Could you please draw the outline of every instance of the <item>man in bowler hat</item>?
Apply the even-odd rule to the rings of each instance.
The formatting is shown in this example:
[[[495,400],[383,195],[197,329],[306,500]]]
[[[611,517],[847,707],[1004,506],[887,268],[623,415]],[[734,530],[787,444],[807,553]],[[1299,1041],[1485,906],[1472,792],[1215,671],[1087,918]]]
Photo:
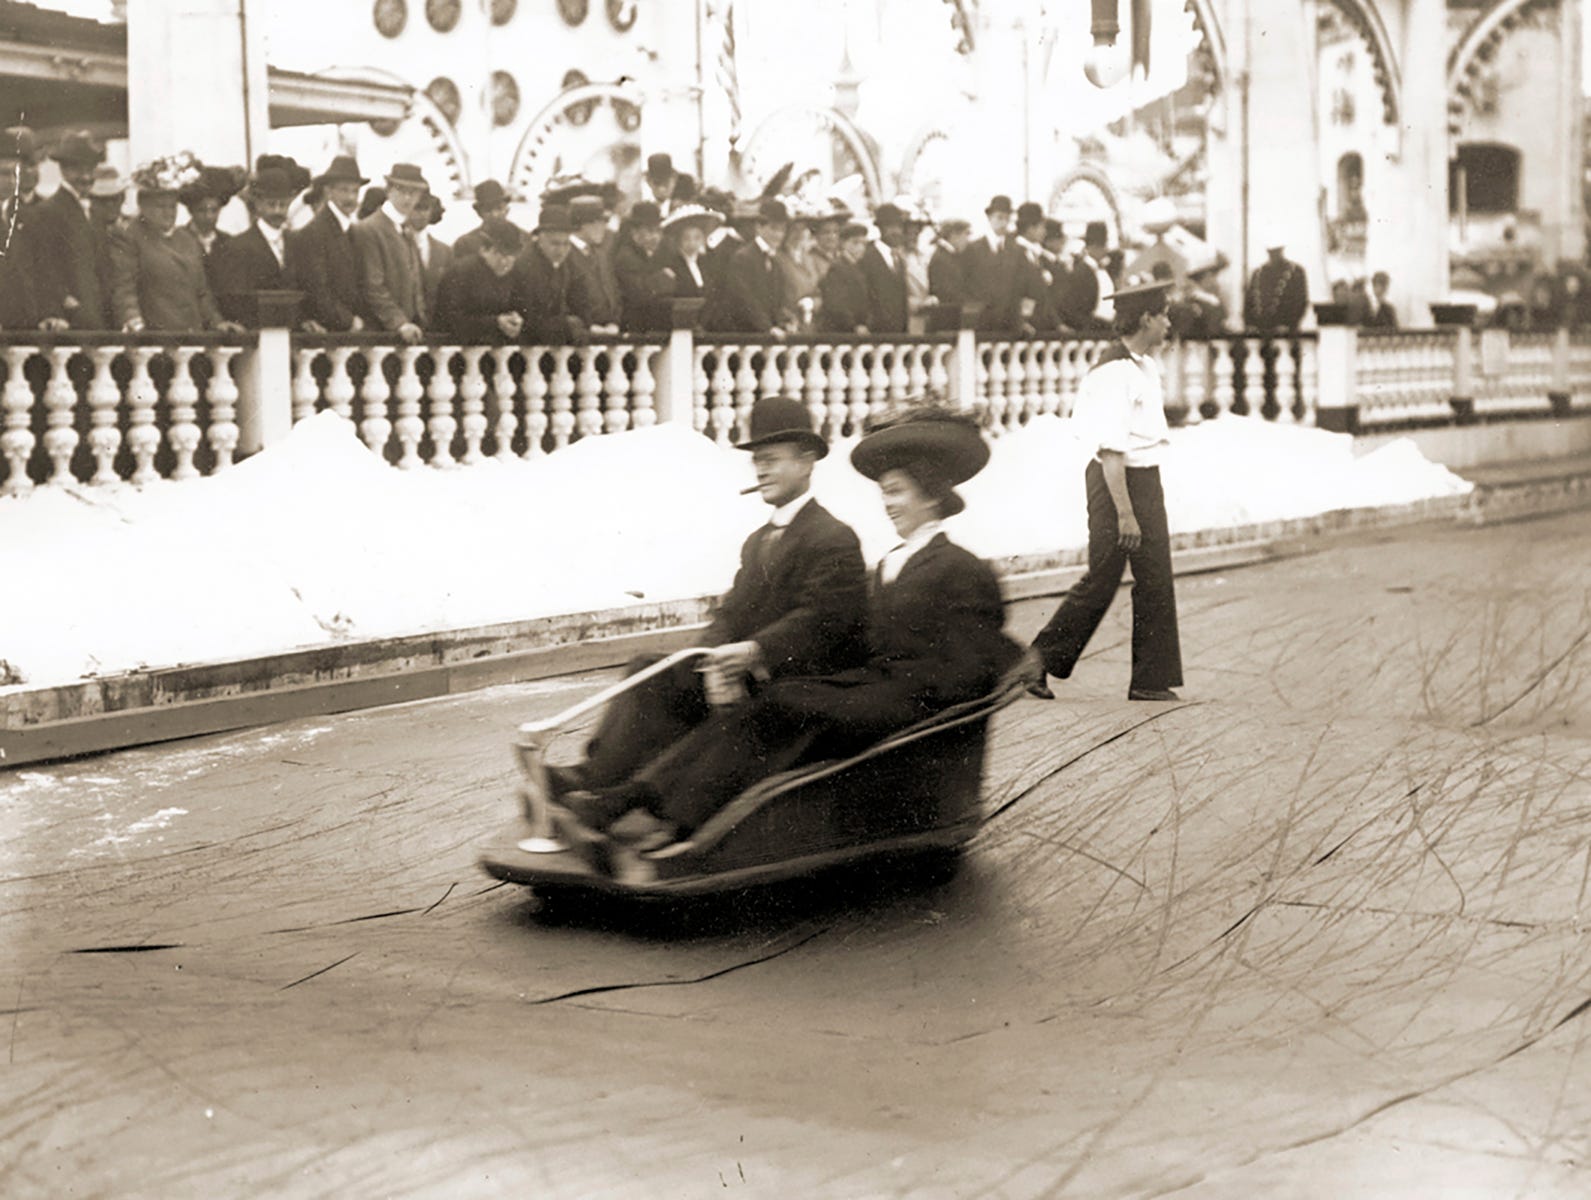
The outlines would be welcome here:
[[[757,204],[754,239],[734,251],[720,277],[711,278],[702,317],[705,329],[712,332],[749,333],[784,338],[789,306],[784,287],[784,273],[778,268],[777,257],[789,227],[789,213],[783,202],[775,198],[765,198]]]
[[[475,229],[459,237],[452,247],[455,260],[467,260],[476,256],[487,239],[485,228],[486,222],[493,219],[508,219],[510,196],[502,184],[495,180],[488,179],[475,186],[473,207],[483,223]],[[524,231],[520,230],[522,240]]]
[[[23,260],[30,272],[34,318],[40,330],[106,329],[109,298],[103,292],[95,255],[96,243],[87,213],[87,198],[96,166],[103,160],[103,150],[85,130],[67,134],[53,154],[63,180],[57,191],[30,211]]]
[[[525,320],[518,309],[517,282],[513,275],[524,238],[519,228],[505,218],[493,217],[484,222],[478,248],[470,259],[456,255],[440,283],[432,325],[437,333],[470,344],[501,344],[518,342]]]
[[[309,332],[358,332],[363,330],[361,279],[351,232],[362,186],[368,182],[352,156],[341,155],[334,158],[326,171],[314,180],[326,202],[306,226],[287,235],[288,271],[291,286],[304,293],[301,315],[302,327]]]
[[[868,330],[875,334],[902,334],[907,331],[908,314],[906,213],[896,205],[885,202],[875,210],[874,221],[879,237],[867,247],[860,266],[868,287],[869,301]]]
[[[772,509],[769,520],[743,543],[738,573],[699,644],[715,647],[711,660],[700,670],[687,664],[635,688],[609,706],[588,749],[588,760],[574,767],[552,769],[554,789],[572,806],[609,803],[597,795],[623,786],[637,770],[709,717],[716,701],[729,703],[770,680],[830,673],[861,665],[865,658],[866,574],[857,535],[814,500],[810,490],[813,467],[829,450],[825,442],[812,431],[806,406],[797,399],[770,397],[756,401],[750,417],[750,438],[739,447],[751,453],[761,499]],[[653,655],[631,662],[631,674],[657,660]]]
[[[394,164],[386,178],[386,196],[379,208],[353,225],[352,232],[356,258],[360,266],[366,319],[377,328],[397,333],[406,344],[420,342],[427,317],[425,306],[425,277],[417,236],[409,226],[409,218],[428,193],[428,185],[419,167],[408,163]]]
[[[531,344],[556,345],[585,342],[588,328],[579,313],[580,287],[577,267],[573,260],[573,219],[568,207],[561,204],[544,204],[538,224],[516,267],[516,309],[523,315],[523,338]]]
[[[246,324],[255,324],[255,292],[282,289],[287,285],[287,215],[295,193],[294,181],[279,167],[269,167],[258,172],[247,190],[247,200],[253,220],[249,229],[217,247],[211,267],[211,283],[217,302],[226,318]]]
[[[1129,700],[1168,701],[1179,699],[1172,689],[1183,682],[1168,527],[1158,465],[1169,442],[1160,372],[1152,355],[1170,332],[1167,305],[1170,282],[1156,282],[1123,289],[1114,294],[1115,329],[1120,339],[1102,354],[1080,385],[1074,419],[1096,451],[1085,472],[1089,536],[1087,573],[1072,588],[1032,644],[1048,674],[1067,679],[1115,597],[1127,562],[1132,565],[1132,668]],[[1054,696],[1044,680],[1031,684],[1029,692],[1047,700]]]
[[[1012,234],[1013,205],[1008,195],[995,195],[985,210],[990,233],[970,244],[961,256],[967,300],[983,306],[977,327],[987,332],[1016,333],[1020,327],[1026,261]]]

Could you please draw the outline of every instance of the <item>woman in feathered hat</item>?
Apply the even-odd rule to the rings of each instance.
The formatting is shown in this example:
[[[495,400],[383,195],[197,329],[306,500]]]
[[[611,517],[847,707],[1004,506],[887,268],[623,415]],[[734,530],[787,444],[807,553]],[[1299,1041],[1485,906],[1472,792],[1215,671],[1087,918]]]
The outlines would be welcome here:
[[[604,791],[566,793],[554,810],[564,836],[596,867],[607,870],[611,848],[607,828],[637,807],[661,821],[663,837],[685,838],[735,796],[756,781],[803,761],[849,755],[944,708],[985,695],[1021,656],[1020,648],[1003,633],[1004,611],[998,582],[990,566],[948,539],[940,523],[965,508],[955,486],[976,474],[989,459],[988,449],[972,420],[938,409],[921,409],[864,437],[852,453],[852,466],[879,484],[885,508],[902,541],[877,564],[869,607],[869,659],[865,666],[827,677],[775,679],[750,700],[723,708],[639,772],[631,782]]]

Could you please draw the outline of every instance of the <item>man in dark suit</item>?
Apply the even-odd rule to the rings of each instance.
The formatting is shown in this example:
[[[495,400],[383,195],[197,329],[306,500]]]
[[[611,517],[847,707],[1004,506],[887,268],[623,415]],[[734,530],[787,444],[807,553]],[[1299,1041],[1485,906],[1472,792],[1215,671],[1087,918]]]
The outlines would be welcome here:
[[[1025,288],[1025,260],[1011,233],[1012,206],[1009,196],[995,195],[984,212],[989,225],[989,235],[971,243],[962,256],[968,300],[983,305],[977,326],[981,331],[1014,335],[1022,325],[1021,302]]]
[[[1268,257],[1252,275],[1245,294],[1244,311],[1245,326],[1250,330],[1270,332],[1295,330],[1307,312],[1309,300],[1307,274],[1302,266],[1285,258],[1285,236],[1279,231],[1272,231],[1265,239]]]
[[[32,284],[33,272],[25,260],[29,240],[24,228],[39,200],[36,193],[42,149],[34,132],[25,126],[14,126],[0,134],[0,187],[9,191],[0,205],[0,329],[35,329],[39,320],[34,313]]]
[[[439,287],[438,298],[432,324],[438,335],[457,339],[468,345],[517,343],[525,322],[518,309],[517,282],[513,274],[524,239],[518,227],[504,218],[489,218],[483,225],[479,248],[472,258],[465,259],[456,255]]]
[[[68,134],[52,156],[60,168],[61,184],[54,194],[31,210],[24,260],[30,270],[33,314],[39,328],[50,331],[106,328],[108,299],[103,293],[95,259],[95,240],[87,212],[87,194],[92,182],[94,169],[103,158],[103,150],[85,130]]]
[[[1003,632],[1005,606],[992,568],[946,538],[939,523],[965,507],[953,486],[978,472],[989,456],[973,421],[932,410],[920,410],[896,424],[867,435],[851,455],[860,473],[878,480],[885,504],[902,542],[881,560],[868,608],[867,661],[820,678],[778,677],[745,702],[721,706],[621,787],[564,796],[554,818],[574,849],[600,868],[605,861],[604,831],[632,808],[640,807],[662,821],[674,837],[690,833],[750,784],[804,760],[846,756],[947,707],[986,695],[1022,652]]]
[[[454,260],[468,260],[477,255],[487,239],[485,230],[486,222],[496,219],[507,220],[511,197],[501,183],[489,178],[474,188],[474,208],[483,223],[475,229],[459,237],[453,245]],[[520,229],[522,242],[525,235]]]
[[[907,331],[908,305],[905,251],[906,243],[906,214],[896,205],[885,203],[876,208],[874,219],[879,238],[869,245],[859,264],[867,284],[869,303],[868,330],[874,334],[903,334]]]
[[[326,171],[313,182],[321,190],[325,203],[305,227],[287,234],[287,270],[291,286],[304,293],[300,314],[302,326],[306,332],[358,332],[364,330],[359,266],[355,254],[351,231],[361,188],[366,182],[352,156],[336,156]]]
[[[789,314],[784,285],[784,275],[775,261],[788,229],[789,217],[783,201],[763,199],[758,206],[754,239],[734,252],[719,278],[709,277],[709,286],[703,313],[703,325],[709,332],[750,333],[783,339]]]
[[[435,194],[428,190],[408,217],[407,229],[412,232],[418,255],[424,295],[423,308],[428,320],[434,311],[440,281],[452,262],[452,246],[431,235],[430,230],[440,222],[444,214],[444,206]]]
[[[820,306],[818,314],[818,327],[822,332],[864,334],[870,332],[871,304],[867,280],[860,265],[868,250],[867,230],[864,226],[852,223],[841,229],[839,254],[820,283]]]
[[[573,199],[568,206],[574,230],[572,259],[577,277],[574,300],[577,313],[588,326],[598,332],[618,333],[623,309],[615,266],[616,247],[611,242],[608,228],[609,212],[599,196],[583,195]]]
[[[592,789],[613,789],[708,717],[714,707],[769,681],[833,672],[860,665],[865,658],[864,615],[868,587],[857,535],[811,498],[812,467],[827,453],[827,444],[811,430],[807,409],[799,400],[775,397],[760,399],[752,409],[750,439],[740,447],[751,452],[763,501],[774,510],[768,523],[751,535],[742,547],[740,567],[700,644],[715,647],[714,655],[701,672],[688,666],[659,676],[621,696],[604,714],[583,765],[552,769],[555,790],[593,795]],[[655,656],[633,661],[631,673],[657,660]]]
[[[523,339],[531,344],[554,345],[585,342],[587,335],[585,323],[576,310],[578,284],[575,264],[571,261],[573,222],[568,207],[549,203],[543,207],[538,225],[515,267],[516,307],[523,317]]]
[[[394,164],[386,179],[385,198],[378,209],[352,226],[355,255],[360,267],[366,319],[372,326],[397,333],[405,343],[414,344],[421,340],[427,316],[425,305],[425,283],[417,237],[409,227],[409,218],[429,190],[419,166],[407,163]]]
[[[256,324],[255,292],[281,289],[287,286],[287,213],[295,193],[291,179],[279,168],[269,167],[257,173],[245,194],[253,219],[249,229],[220,245],[215,252],[211,273],[216,300],[226,318],[247,325]]]

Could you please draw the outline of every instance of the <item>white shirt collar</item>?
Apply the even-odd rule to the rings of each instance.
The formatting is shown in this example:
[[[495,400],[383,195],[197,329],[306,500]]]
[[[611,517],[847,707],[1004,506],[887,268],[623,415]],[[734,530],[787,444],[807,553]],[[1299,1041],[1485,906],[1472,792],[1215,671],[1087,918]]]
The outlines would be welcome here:
[[[256,220],[256,226],[277,260],[279,266],[285,264],[285,230],[274,228],[262,220]]]
[[[943,522],[931,519],[920,526],[902,542],[888,552],[880,563],[883,582],[893,582],[907,562],[943,531]]]
[[[342,231],[347,232],[354,218],[346,214],[336,205],[328,201],[326,207]]]
[[[765,255],[772,257],[775,253],[774,249],[763,239],[757,235],[755,242]]]
[[[770,517],[768,524],[781,528],[787,527],[804,506],[813,499],[812,491],[808,490],[799,496],[783,505],[776,507]]]
[[[385,201],[379,211],[389,219],[397,228],[400,233],[407,235],[406,218],[394,208],[390,201]]]
[[[894,254],[890,247],[881,241],[876,241],[875,244],[877,251],[885,261],[886,265],[893,269],[895,265],[895,261]]]

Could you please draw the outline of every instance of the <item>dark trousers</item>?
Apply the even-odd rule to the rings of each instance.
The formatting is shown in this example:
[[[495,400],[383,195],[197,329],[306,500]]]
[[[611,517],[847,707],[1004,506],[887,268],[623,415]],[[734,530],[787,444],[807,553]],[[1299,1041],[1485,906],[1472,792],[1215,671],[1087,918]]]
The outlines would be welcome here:
[[[587,748],[587,759],[581,768],[582,783],[588,788],[610,787],[630,780],[640,768],[677,742],[710,716],[700,677],[693,664],[687,661],[625,693],[608,705]],[[662,655],[642,655],[630,661],[626,674],[634,674],[658,661]]]
[[[1183,683],[1167,519],[1158,468],[1127,468],[1126,473],[1129,497],[1143,535],[1139,547],[1130,553],[1119,546],[1116,508],[1105,482],[1103,467],[1095,460],[1086,470],[1089,547],[1088,571],[1071,589],[1033,643],[1049,674],[1067,679],[1115,597],[1128,561],[1133,571],[1132,689],[1171,689]]]

